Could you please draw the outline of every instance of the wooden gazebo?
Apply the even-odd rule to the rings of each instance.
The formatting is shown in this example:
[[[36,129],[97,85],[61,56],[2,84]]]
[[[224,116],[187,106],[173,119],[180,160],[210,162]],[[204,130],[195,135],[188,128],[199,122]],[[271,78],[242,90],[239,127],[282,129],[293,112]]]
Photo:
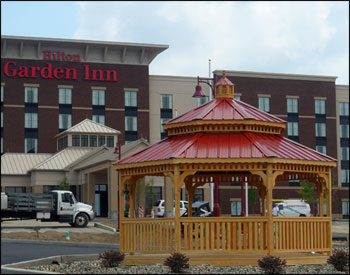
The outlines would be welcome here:
[[[163,125],[169,137],[135,154],[115,163],[115,169],[120,172],[119,190],[120,212],[124,214],[124,186],[129,183],[130,197],[130,218],[125,218],[120,214],[120,252],[129,253],[130,263],[151,263],[147,254],[168,254],[174,252],[180,252],[189,255],[192,263],[233,264],[256,263],[257,259],[265,255],[287,255],[287,264],[300,263],[325,263],[326,255],[330,255],[332,250],[331,211],[331,169],[336,166],[336,160],[307,147],[281,136],[286,126],[286,122],[245,103],[234,99],[234,85],[223,75],[222,79],[216,83],[214,100],[173,119]],[[196,188],[210,182],[232,182],[245,180],[249,184],[257,187],[263,207],[261,216],[247,217],[191,217],[192,209],[192,199]],[[309,217],[285,218],[272,216],[272,192],[276,182],[292,179],[306,179],[314,183],[318,192],[320,209],[318,217]],[[175,218],[134,218],[135,201],[134,203],[136,181],[146,176],[165,176],[170,178],[173,184],[175,199]],[[180,191],[184,184],[189,194],[189,217],[180,217]],[[323,202],[324,192],[326,192],[327,216],[323,213]],[[159,259],[154,255],[153,260]],[[265,208],[267,199],[267,212]]]

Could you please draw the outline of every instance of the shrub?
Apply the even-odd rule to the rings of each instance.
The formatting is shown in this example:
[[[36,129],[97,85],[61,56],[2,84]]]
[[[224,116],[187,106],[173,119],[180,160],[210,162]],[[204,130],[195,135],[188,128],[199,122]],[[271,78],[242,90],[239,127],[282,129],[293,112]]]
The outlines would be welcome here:
[[[280,274],[284,273],[285,270],[286,260],[282,260],[278,257],[270,256],[265,256],[262,260],[258,260],[258,264],[260,268],[266,274]]]
[[[185,254],[179,253],[172,253],[171,256],[170,256],[165,260],[164,265],[169,267],[173,273],[181,273],[183,272],[183,268],[189,268],[189,263],[188,265],[189,258],[184,255]]]
[[[125,254],[118,252],[120,251],[112,250],[108,251],[108,250],[100,254],[98,259],[100,260],[102,266],[107,267],[118,267],[119,264],[124,260],[125,256]]]
[[[346,251],[342,250],[338,251],[334,254],[328,258],[327,263],[333,265],[336,270],[339,271],[346,271],[346,269],[349,264],[349,255]]]

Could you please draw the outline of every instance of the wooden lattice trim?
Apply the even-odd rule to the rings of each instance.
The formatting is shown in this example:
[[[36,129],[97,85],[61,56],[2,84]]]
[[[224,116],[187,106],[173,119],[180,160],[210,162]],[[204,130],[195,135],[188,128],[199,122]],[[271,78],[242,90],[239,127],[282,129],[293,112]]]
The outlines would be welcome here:
[[[336,162],[306,161],[308,160],[294,160],[271,158],[261,158],[251,159],[240,158],[238,159],[174,159],[163,161],[153,161],[141,163],[125,164],[120,164],[115,166],[115,169],[120,171],[122,175],[162,175],[166,172],[174,171],[174,165],[179,165],[181,171],[212,172],[248,171],[255,170],[266,170],[266,164],[272,164],[273,171],[282,171],[292,173],[327,173],[329,169],[336,166]]]
[[[168,136],[188,134],[192,133],[209,132],[225,133],[232,132],[250,132],[281,135],[286,126],[284,123],[280,123],[268,122],[252,120],[212,120],[199,120],[197,121],[193,121],[181,123],[169,124],[164,124],[163,126]]]

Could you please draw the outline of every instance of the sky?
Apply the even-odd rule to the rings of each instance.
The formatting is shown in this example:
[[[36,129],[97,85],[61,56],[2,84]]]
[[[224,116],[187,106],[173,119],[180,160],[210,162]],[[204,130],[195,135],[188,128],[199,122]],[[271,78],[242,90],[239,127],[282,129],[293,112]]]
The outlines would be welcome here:
[[[234,1],[140,1],[92,1],[88,2],[72,1],[1,1],[1,35],[8,35],[109,41],[168,45],[169,48],[157,56],[150,65],[150,75],[196,76],[207,77],[209,73],[209,58],[211,61],[211,71],[218,70],[250,71],[257,72],[337,76],[336,84],[349,85],[349,3],[345,1]]]

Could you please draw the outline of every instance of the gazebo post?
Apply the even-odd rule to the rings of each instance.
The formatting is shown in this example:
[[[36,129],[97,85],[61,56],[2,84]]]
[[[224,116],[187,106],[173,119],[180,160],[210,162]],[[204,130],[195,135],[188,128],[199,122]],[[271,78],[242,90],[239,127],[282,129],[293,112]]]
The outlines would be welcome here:
[[[332,255],[332,214],[331,195],[332,190],[331,181],[331,174],[330,169],[327,174],[325,179],[326,189],[327,195],[326,193],[327,207],[327,216],[329,219],[329,224],[328,222],[329,227],[328,236],[328,241],[330,245],[330,250],[328,253],[329,257],[330,256]]]
[[[323,206],[324,202],[324,198],[322,197],[324,197],[323,184],[323,179],[319,179],[317,183],[318,189],[317,187],[318,192],[319,206],[319,216],[322,217],[324,216],[324,210]]]
[[[175,200],[175,252],[178,253],[180,252],[181,237],[180,224],[179,217],[180,219],[180,193],[181,189],[180,180],[180,174],[178,165],[177,164],[174,168],[173,181]]]
[[[268,222],[267,247],[268,251],[268,255],[271,255],[273,248],[273,228],[272,209],[272,200],[273,180],[273,176],[272,165],[268,164],[266,174],[267,185],[266,189],[267,197],[267,210]]]
[[[135,218],[135,194],[136,184],[136,180],[132,180],[129,182],[130,186],[130,218]]]

